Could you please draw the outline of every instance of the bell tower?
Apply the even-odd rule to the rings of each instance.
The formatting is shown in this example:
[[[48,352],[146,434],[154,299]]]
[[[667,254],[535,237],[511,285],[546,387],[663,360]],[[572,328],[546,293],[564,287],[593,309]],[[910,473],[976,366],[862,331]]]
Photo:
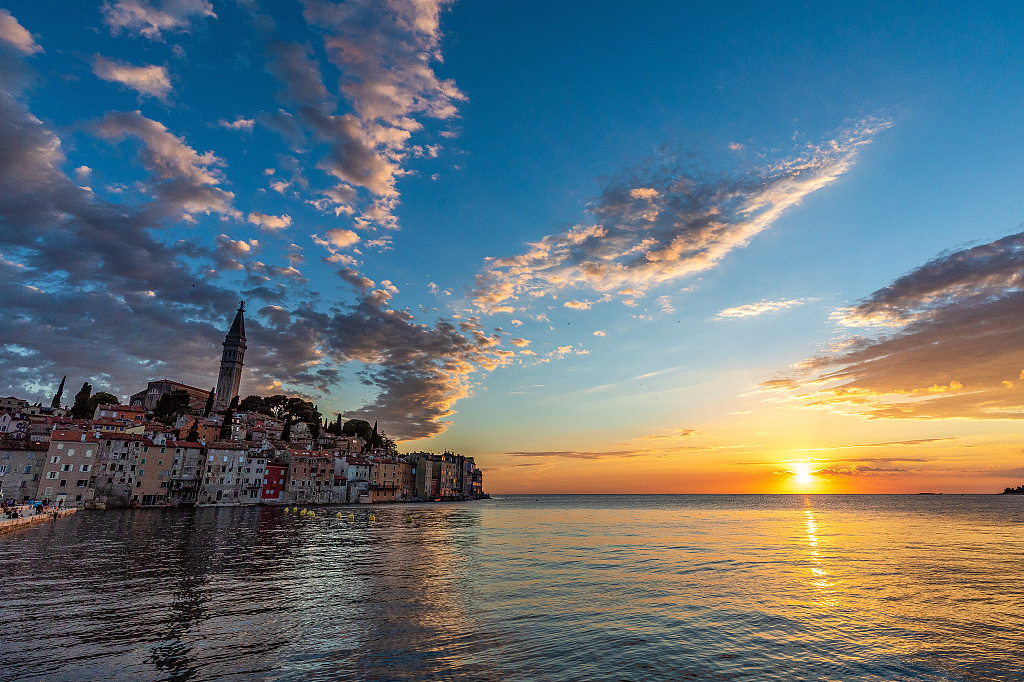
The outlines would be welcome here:
[[[223,351],[213,410],[222,411],[227,409],[232,401],[238,394],[246,345],[244,322],[244,301],[241,301],[235,317],[223,343]]]

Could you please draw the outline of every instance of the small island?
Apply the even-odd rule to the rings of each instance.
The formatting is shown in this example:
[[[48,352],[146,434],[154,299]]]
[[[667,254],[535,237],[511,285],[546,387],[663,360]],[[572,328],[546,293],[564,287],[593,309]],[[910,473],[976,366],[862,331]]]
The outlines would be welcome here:
[[[1008,487],[1004,489],[1004,491],[1000,494],[1019,495],[1024,495],[1024,484],[1015,488]]]

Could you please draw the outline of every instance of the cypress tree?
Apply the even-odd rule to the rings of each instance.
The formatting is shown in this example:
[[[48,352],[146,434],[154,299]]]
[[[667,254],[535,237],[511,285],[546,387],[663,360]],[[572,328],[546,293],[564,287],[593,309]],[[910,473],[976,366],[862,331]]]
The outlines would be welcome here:
[[[206,405],[204,409],[203,416],[208,417],[211,415],[215,398],[216,386],[210,392],[207,399]]]
[[[221,427],[219,435],[219,440],[225,441],[231,439],[231,428],[233,421],[234,411],[238,403],[237,395],[231,403],[224,415],[224,420]]]
[[[84,382],[82,387],[76,395],[71,414],[72,418],[80,419],[90,417],[89,408],[89,400],[91,396],[92,387],[88,382]]]
[[[53,398],[51,402],[51,408],[61,408],[61,401],[64,389],[66,378],[66,374],[62,379],[60,383],[56,393]]]
[[[285,442],[290,442],[290,435],[292,420],[292,416],[289,412],[286,416],[281,435],[281,440]]]
[[[186,440],[189,442],[197,442],[199,437],[198,432],[198,417],[195,417],[192,422],[186,436]]]

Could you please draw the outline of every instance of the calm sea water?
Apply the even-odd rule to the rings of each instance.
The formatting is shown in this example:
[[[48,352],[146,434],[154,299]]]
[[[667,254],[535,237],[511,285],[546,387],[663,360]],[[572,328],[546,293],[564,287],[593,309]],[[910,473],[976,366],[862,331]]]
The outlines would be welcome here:
[[[311,519],[272,508],[85,511],[56,523],[0,537],[0,680],[1023,680],[1024,670],[1024,496],[530,496],[458,504],[323,508]],[[333,516],[338,509],[356,514],[354,523]]]

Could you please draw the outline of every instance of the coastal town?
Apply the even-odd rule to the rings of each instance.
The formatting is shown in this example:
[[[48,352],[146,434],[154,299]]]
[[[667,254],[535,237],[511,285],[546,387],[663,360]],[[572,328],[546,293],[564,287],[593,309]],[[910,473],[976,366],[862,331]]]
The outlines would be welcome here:
[[[482,474],[472,458],[449,452],[400,454],[391,438],[363,419],[324,421],[316,406],[300,398],[281,395],[238,397],[246,345],[244,307],[241,303],[225,339],[217,384],[211,391],[167,379],[153,381],[125,401],[84,384],[70,407],[63,405],[64,380],[48,405],[14,397],[0,398],[0,499],[7,505],[31,502],[55,509],[182,506],[300,505],[470,500],[484,498]]]

